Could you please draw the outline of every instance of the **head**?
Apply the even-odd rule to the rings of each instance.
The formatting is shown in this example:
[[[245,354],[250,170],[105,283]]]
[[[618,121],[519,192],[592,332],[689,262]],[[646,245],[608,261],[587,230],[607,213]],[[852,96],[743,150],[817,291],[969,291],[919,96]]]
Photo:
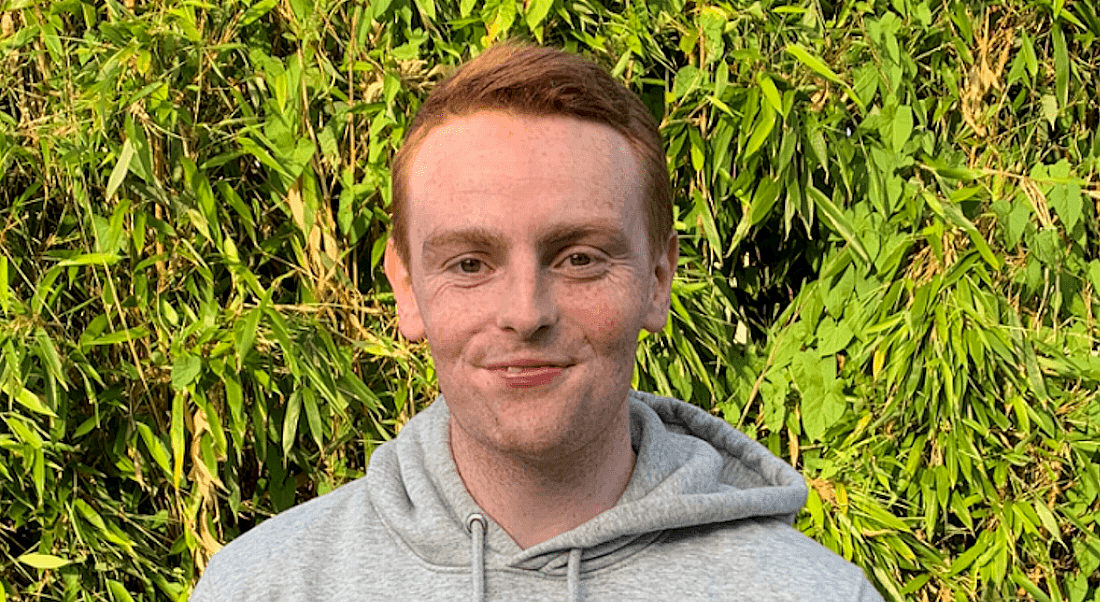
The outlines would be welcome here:
[[[401,332],[411,339],[427,338],[442,391],[451,411],[452,450],[477,448],[485,452],[554,463],[567,455],[608,453],[608,441],[630,454],[627,401],[639,331],[659,331],[666,322],[678,246],[670,221],[668,179],[656,130],[640,102],[596,66],[553,50],[507,47],[485,53],[449,80],[426,102],[395,165],[395,234],[386,250],[385,270],[394,290]]]
[[[650,250],[656,253],[663,249],[672,231],[672,207],[671,188],[662,141],[655,121],[639,98],[597,65],[578,56],[550,48],[503,43],[491,47],[461,68],[434,90],[420,108],[407,133],[405,142],[392,162],[392,204],[393,238],[397,253],[408,258],[408,181],[410,164],[428,134],[452,119],[484,111],[494,111],[527,116],[564,116],[609,126],[627,139],[640,165]]]

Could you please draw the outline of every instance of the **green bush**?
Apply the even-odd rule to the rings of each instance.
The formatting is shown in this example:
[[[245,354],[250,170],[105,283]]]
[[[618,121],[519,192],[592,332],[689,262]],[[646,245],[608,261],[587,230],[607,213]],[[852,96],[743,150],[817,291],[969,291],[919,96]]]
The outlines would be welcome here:
[[[0,1],[0,600],[183,600],[218,547],[270,515],[364,474],[370,453],[436,394],[427,347],[398,338],[392,298],[378,266],[388,226],[388,162],[420,100],[450,69],[495,40],[516,36],[585,53],[623,79],[660,118],[674,181],[682,255],[669,327],[640,346],[637,386],[701,404],[766,444],[806,474],[812,493],[798,527],[863,567],[887,598],[914,600],[1100,600],[1100,325],[1100,134],[1100,13],[1093,2],[922,0],[716,2],[559,0],[226,1],[163,0]]]

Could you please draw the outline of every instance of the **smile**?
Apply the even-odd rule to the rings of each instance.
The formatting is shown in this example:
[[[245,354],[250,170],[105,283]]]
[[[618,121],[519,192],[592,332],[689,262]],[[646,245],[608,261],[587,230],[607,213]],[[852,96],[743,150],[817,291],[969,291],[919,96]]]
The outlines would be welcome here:
[[[517,366],[509,366],[505,368],[507,373],[512,374],[519,374],[524,372],[528,372],[536,370],[541,370],[547,368],[553,368],[551,367],[539,367]]]
[[[565,369],[563,365],[519,365],[511,364],[490,367],[489,371],[497,376],[503,385],[514,388],[528,388],[549,385],[555,382]]]

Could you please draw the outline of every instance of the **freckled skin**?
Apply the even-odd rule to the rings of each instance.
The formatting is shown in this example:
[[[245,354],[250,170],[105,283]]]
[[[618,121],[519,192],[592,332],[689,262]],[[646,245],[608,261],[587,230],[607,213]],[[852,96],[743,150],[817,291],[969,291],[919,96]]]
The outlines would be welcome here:
[[[409,258],[398,258],[391,245],[387,252],[387,270],[397,298],[401,331],[410,339],[427,338],[452,418],[452,446],[458,462],[461,449],[549,465],[567,458],[575,462],[629,446],[627,399],[639,330],[663,329],[676,250],[675,236],[660,253],[650,253],[638,162],[626,139],[607,126],[565,117],[533,117],[484,112],[450,121],[427,135],[409,168]],[[545,386],[513,387],[500,365],[519,358],[562,369]]]

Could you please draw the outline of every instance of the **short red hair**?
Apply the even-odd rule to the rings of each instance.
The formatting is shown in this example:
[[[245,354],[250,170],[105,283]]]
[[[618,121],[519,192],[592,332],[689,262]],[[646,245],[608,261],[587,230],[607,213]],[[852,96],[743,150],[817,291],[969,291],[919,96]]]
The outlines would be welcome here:
[[[566,116],[611,126],[630,142],[642,171],[650,250],[654,257],[665,247],[673,227],[671,187],[662,141],[655,120],[638,97],[597,65],[581,57],[556,49],[507,43],[491,46],[435,88],[421,107],[407,133],[405,142],[392,161],[392,209],[393,231],[397,252],[406,261],[410,260],[407,220],[408,170],[422,142],[431,131],[456,117],[468,116],[481,111],[499,111],[530,116]]]

